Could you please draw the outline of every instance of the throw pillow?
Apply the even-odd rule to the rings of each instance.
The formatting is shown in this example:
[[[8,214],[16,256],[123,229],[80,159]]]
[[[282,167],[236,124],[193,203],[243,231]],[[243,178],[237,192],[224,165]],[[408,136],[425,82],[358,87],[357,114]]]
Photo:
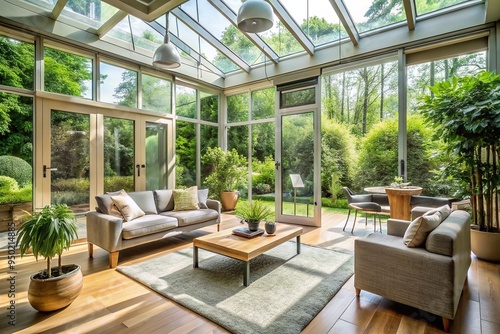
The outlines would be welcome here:
[[[94,196],[98,205],[100,212],[117,217],[122,218],[124,217],[122,215],[112,201],[111,196],[119,195],[125,193],[123,189],[118,191],[112,192],[107,192],[106,194]]]
[[[124,191],[117,196],[110,196],[113,202],[116,206],[122,215],[125,221],[128,222],[136,218],[144,216],[145,214],[130,196]]]
[[[407,247],[419,247],[425,244],[426,239],[430,232],[431,232],[442,222],[442,218],[441,212],[437,211],[434,213],[429,215],[425,214],[413,220],[406,230],[403,238],[404,242]]]
[[[198,192],[198,199],[199,207],[202,209],[208,209],[206,202],[207,202],[208,196],[208,189],[199,189]]]
[[[174,203],[174,211],[192,210],[199,209],[198,198],[198,193],[197,186],[195,186],[185,189],[173,189]]]

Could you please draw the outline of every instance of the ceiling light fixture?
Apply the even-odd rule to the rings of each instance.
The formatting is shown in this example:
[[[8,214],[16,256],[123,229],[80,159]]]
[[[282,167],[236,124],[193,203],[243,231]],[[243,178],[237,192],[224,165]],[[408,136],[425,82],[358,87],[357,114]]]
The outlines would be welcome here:
[[[274,18],[273,17],[273,11],[271,5],[265,1],[261,0],[249,0],[244,2],[239,9],[237,17],[237,24],[239,29],[247,32],[254,33],[258,33],[263,32],[271,28],[273,25]]]
[[[174,45],[169,43],[169,31],[168,33],[169,25],[169,11],[165,14],[166,16],[166,29],[164,39],[164,43],[158,47],[153,56],[153,66],[164,69],[170,69],[179,67],[181,64],[180,60],[180,56],[177,50]]]

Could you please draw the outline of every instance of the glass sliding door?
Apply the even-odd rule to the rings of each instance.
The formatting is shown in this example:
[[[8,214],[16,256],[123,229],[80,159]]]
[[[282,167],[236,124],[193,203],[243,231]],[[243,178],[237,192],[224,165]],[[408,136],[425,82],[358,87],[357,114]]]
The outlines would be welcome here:
[[[150,122],[146,122],[145,127],[145,141],[146,163],[145,175],[146,179],[146,190],[165,189],[167,188],[167,138],[168,133],[167,125],[165,124]],[[136,165],[136,168],[142,168],[144,167]]]
[[[131,120],[108,117],[104,117],[104,159],[103,163],[104,179],[104,192],[111,192],[123,189],[127,191],[135,191],[134,168],[135,151],[134,138],[134,126],[135,122]]]
[[[67,205],[76,213],[81,212],[85,212],[89,210],[90,187],[90,119],[89,115],[85,114],[72,113],[58,110],[52,110],[50,117],[51,138],[50,141],[50,166],[43,165],[43,177],[46,178],[50,172],[51,188],[51,204],[57,204],[62,203]]]

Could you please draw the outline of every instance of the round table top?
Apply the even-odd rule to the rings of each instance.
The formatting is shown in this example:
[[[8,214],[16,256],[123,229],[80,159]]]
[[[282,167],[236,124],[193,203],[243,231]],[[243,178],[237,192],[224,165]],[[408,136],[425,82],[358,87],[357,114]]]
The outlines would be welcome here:
[[[381,194],[385,194],[386,193],[386,189],[389,189],[393,194],[412,195],[417,195],[421,193],[422,191],[422,187],[413,186],[409,186],[406,188],[397,188],[386,186],[376,186],[374,187],[368,187],[364,188],[364,191],[371,193]]]

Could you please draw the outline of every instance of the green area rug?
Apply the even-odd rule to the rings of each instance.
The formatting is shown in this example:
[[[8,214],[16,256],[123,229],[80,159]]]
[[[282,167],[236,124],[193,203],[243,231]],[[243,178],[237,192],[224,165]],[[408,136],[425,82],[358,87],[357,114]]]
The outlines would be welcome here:
[[[353,274],[353,256],[344,252],[309,246],[301,244],[301,254],[296,255],[296,242],[287,242],[250,261],[250,286],[243,287],[243,262],[199,249],[199,268],[192,268],[192,248],[185,249],[129,266],[118,266],[117,270],[172,300],[190,309],[234,333],[300,333]]]

